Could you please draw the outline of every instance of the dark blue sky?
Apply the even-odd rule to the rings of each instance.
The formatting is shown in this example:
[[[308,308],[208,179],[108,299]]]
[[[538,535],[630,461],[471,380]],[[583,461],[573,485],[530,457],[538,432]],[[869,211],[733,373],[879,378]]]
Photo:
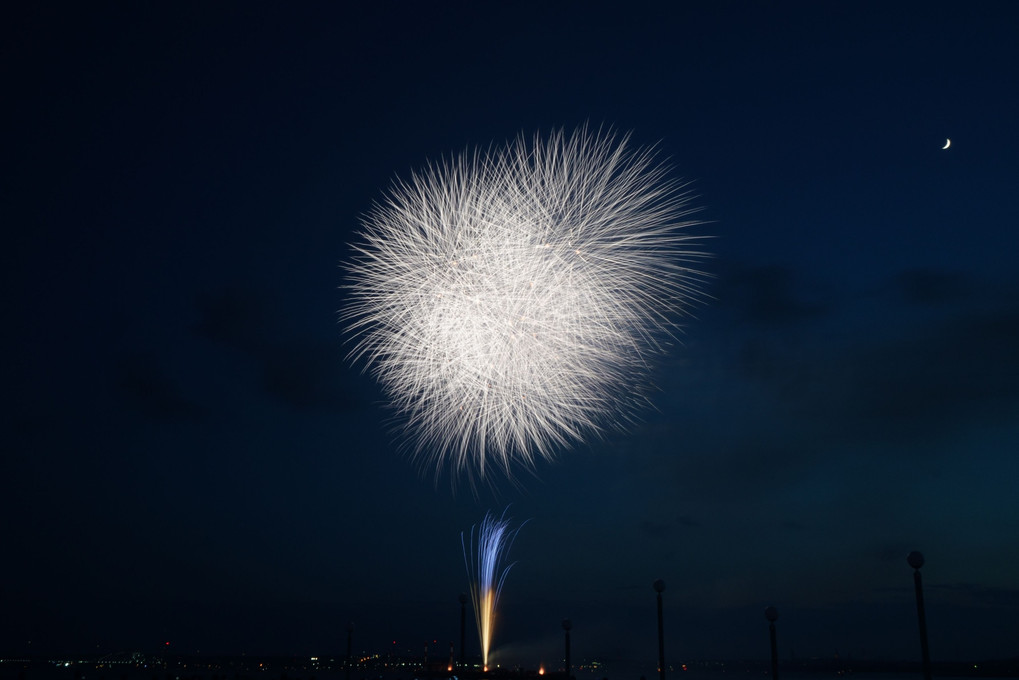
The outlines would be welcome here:
[[[348,11],[336,4],[222,3],[102,6],[43,3],[1,20],[5,168],[2,187],[4,332],[2,652],[154,649],[167,639],[179,650],[336,654],[344,649],[347,621],[355,621],[358,647],[444,645],[459,635],[458,595],[466,586],[459,536],[492,508],[529,521],[514,546],[495,651],[505,660],[552,664],[560,650],[562,617],[573,619],[574,657],[626,657],[655,665],[654,579],[666,579],[667,657],[767,657],[766,604],[778,605],[782,656],[919,657],[908,551],[922,549],[932,655],[937,660],[1011,655],[1019,635],[1019,504],[1015,496],[1019,434],[1019,87],[1019,7],[1008,3],[698,3],[670,7],[630,3],[386,6]],[[471,495],[419,471],[396,450],[375,383],[347,362],[336,311],[344,304],[341,267],[359,220],[395,176],[465,148],[587,122],[631,130],[636,144],[657,144],[679,176],[693,180],[711,236],[711,296],[656,374],[656,409],[631,431],[570,451],[518,482]]]

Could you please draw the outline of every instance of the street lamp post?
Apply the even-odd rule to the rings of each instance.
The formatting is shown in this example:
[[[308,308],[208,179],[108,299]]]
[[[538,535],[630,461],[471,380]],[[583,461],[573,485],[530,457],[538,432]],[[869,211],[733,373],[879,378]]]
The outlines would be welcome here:
[[[918,621],[921,644],[923,676],[925,680],[932,680],[931,667],[929,653],[922,585],[922,579],[920,570],[925,561],[922,553],[913,550],[907,557],[908,564],[914,568],[914,581],[917,606]]]
[[[563,619],[562,623],[562,627],[564,631],[565,641],[565,649],[564,666],[567,680],[571,677],[571,650],[570,631],[572,626],[570,619]]]
[[[466,604],[468,600],[468,597],[466,593],[459,593],[459,601],[461,605],[460,618],[460,652],[459,665],[461,669],[465,669],[465,633],[466,611]]]
[[[659,680],[665,680],[664,640],[663,615],[663,604],[662,593],[665,589],[665,583],[661,578],[653,582],[653,587],[657,594],[657,614],[658,632],[659,654]]]
[[[774,606],[770,606],[765,609],[765,617],[769,622],[771,660],[772,680],[778,680],[778,666],[777,639],[775,622],[778,618],[778,610]]]
[[[345,667],[345,679],[349,680],[352,661],[352,635],[354,628],[353,622],[349,622],[347,628],[347,651]]]

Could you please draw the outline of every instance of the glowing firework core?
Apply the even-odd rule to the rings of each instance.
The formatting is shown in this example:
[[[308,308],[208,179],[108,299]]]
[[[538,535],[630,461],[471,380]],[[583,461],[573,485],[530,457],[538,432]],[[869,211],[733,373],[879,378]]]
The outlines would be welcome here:
[[[513,460],[531,466],[536,457],[552,458],[556,450],[631,419],[646,402],[651,357],[662,353],[677,329],[677,317],[696,296],[700,274],[689,265],[702,254],[693,246],[699,238],[685,233],[688,197],[648,150],[629,151],[626,139],[584,129],[568,136],[560,132],[528,144],[522,137],[502,149],[466,154],[395,182],[386,197],[364,219],[355,258],[348,266],[348,303],[340,314],[355,345],[350,359],[366,361],[416,441],[414,452],[481,479],[493,459],[510,476]]]
[[[513,564],[508,565],[500,573],[499,569],[502,559],[508,551],[519,529],[510,531],[510,522],[505,519],[505,511],[500,519],[496,519],[488,512],[481,523],[476,547],[474,541],[474,527],[472,527],[470,548],[465,544],[463,533],[461,538],[467,572],[481,647],[484,667],[487,671],[489,653],[492,639],[497,605],[505,579]]]

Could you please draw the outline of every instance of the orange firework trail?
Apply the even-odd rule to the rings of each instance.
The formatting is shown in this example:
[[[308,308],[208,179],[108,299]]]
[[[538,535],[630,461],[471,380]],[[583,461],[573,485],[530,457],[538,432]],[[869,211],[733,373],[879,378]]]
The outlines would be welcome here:
[[[483,664],[487,670],[493,634],[497,604],[507,575],[514,563],[508,565],[500,571],[502,559],[508,551],[519,529],[512,530],[503,510],[503,515],[497,519],[487,512],[479,529],[476,546],[474,528],[472,529],[469,549],[462,532],[461,539],[482,652]]]

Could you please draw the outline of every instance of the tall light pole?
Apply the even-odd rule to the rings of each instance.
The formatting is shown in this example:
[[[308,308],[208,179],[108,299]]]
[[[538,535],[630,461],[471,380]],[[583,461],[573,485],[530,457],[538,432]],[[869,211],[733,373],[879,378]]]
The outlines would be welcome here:
[[[658,660],[659,670],[659,680],[665,680],[664,640],[663,615],[663,604],[662,593],[665,589],[665,582],[661,578],[653,582],[653,587],[657,594],[657,616],[658,630],[659,656]]]
[[[913,550],[907,557],[908,564],[914,568],[914,580],[920,638],[921,642],[922,664],[923,675],[925,680],[932,680],[931,667],[929,653],[922,585],[922,579],[920,570],[925,561],[922,553]]]
[[[564,631],[565,639],[565,649],[564,666],[567,680],[571,677],[571,661],[570,638],[570,631],[572,627],[570,619],[563,619],[562,623],[562,627]]]
[[[347,651],[345,667],[345,679],[349,680],[352,661],[352,635],[354,628],[354,624],[350,622],[347,627]]]
[[[467,593],[459,593],[459,601],[461,605],[460,612],[460,652],[459,665],[461,669],[465,668],[465,637],[466,605],[468,598]]]
[[[769,622],[771,658],[772,680],[778,680],[778,666],[777,639],[775,622],[778,618],[778,611],[774,606],[770,606],[765,609],[765,617]]]

